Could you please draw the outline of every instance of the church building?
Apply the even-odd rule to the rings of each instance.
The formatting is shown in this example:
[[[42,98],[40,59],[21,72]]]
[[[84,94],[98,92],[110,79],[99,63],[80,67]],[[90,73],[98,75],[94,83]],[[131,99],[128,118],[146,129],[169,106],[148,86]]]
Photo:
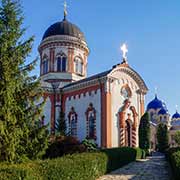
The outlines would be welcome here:
[[[57,22],[51,25],[45,32],[38,49],[40,56],[40,74],[41,86],[44,91],[44,99],[46,99],[46,103],[44,109],[44,113],[43,120],[45,124],[49,123],[51,135],[55,133],[55,123],[59,118],[61,109],[65,114],[65,118],[68,132],[82,142],[85,138],[93,139],[99,147],[116,147],[123,146],[138,147],[138,128],[140,119],[144,112],[144,99],[148,89],[140,75],[128,65],[126,54],[127,52],[126,44],[122,46],[123,56],[122,61],[108,70],[89,77],[87,75],[89,48],[83,33],[77,26],[68,21],[67,16],[66,7],[64,13],[64,18],[61,22]],[[99,63],[103,60],[99,59]]]
[[[150,119],[151,135],[151,149],[156,150],[157,148],[158,143],[157,140],[157,129],[159,124],[162,123],[166,125],[168,130],[169,140],[169,145],[170,147],[174,147],[178,145],[175,143],[174,136],[176,132],[180,130],[180,114],[179,114],[177,109],[176,108],[176,112],[171,116],[169,112],[165,102],[161,100],[157,97],[157,94],[155,94],[155,98],[151,101],[148,103],[146,111],[147,113],[148,111]]]

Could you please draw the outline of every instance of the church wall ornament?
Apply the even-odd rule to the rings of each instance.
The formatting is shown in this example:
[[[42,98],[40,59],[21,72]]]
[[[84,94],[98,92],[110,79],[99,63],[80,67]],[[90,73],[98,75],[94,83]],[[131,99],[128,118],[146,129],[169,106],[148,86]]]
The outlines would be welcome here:
[[[96,134],[96,112],[95,108],[94,108],[92,103],[90,103],[88,108],[87,109],[85,113],[86,117],[86,138],[91,139],[97,140],[95,139],[97,139]]]
[[[75,111],[74,107],[72,107],[70,113],[69,111],[68,117],[69,131],[71,135],[71,136],[76,137],[77,137],[77,130],[78,116],[76,112]]]

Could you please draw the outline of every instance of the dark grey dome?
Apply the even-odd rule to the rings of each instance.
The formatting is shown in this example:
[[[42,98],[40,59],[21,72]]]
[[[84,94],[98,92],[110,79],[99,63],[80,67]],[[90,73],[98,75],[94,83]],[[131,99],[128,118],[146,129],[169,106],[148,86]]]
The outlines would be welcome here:
[[[85,38],[83,32],[81,32],[81,30],[75,25],[69,22],[65,19],[63,21],[59,22],[56,23],[52,25],[48,28],[44,34],[43,38],[41,39],[43,40],[48,37],[56,35],[67,35],[79,38],[84,41],[85,41]]]

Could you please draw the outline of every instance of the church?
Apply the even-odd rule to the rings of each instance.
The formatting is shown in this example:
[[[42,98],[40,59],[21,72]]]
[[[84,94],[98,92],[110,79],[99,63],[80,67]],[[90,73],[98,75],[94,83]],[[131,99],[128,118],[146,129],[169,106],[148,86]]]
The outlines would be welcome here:
[[[43,119],[44,124],[49,124],[49,129],[51,134],[55,134],[55,124],[60,115],[60,111],[64,111],[67,129],[67,130],[71,135],[81,141],[86,138],[93,139],[99,147],[106,147],[106,148],[123,146],[138,147],[138,128],[140,119],[144,112],[144,102],[145,96],[148,90],[146,84],[138,73],[129,66],[126,55],[127,51],[125,43],[122,47],[123,55],[122,62],[105,71],[89,77],[87,75],[89,48],[83,33],[77,26],[68,21],[66,7],[65,5],[64,13],[64,17],[62,21],[54,23],[48,27],[44,34],[38,49],[40,56],[40,76],[41,86],[44,91],[44,95],[43,97],[46,101]]]
[[[157,93],[156,93],[154,99],[148,103],[146,110],[149,114],[150,119],[151,135],[151,149],[156,150],[158,142],[157,141],[157,128],[160,123],[166,124],[166,125],[168,129],[169,141],[169,145],[170,147],[174,147],[178,144],[175,143],[174,136],[176,132],[180,130],[180,114],[176,108],[176,112],[171,116],[168,110],[167,106],[165,102],[158,98]]]

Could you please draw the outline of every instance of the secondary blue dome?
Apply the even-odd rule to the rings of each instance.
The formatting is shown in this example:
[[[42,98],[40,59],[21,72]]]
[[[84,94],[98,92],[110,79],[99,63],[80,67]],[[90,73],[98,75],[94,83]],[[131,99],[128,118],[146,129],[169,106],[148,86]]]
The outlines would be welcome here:
[[[167,109],[162,108],[158,113],[158,115],[163,115],[168,114],[168,113]]]
[[[167,109],[165,103],[164,103],[160,100],[156,97],[158,96],[155,96],[154,100],[151,101],[147,106],[147,111],[151,109],[152,109],[156,110],[160,108],[161,109]]]
[[[180,114],[176,111],[176,112],[172,117],[172,119],[175,119],[180,118]]]

